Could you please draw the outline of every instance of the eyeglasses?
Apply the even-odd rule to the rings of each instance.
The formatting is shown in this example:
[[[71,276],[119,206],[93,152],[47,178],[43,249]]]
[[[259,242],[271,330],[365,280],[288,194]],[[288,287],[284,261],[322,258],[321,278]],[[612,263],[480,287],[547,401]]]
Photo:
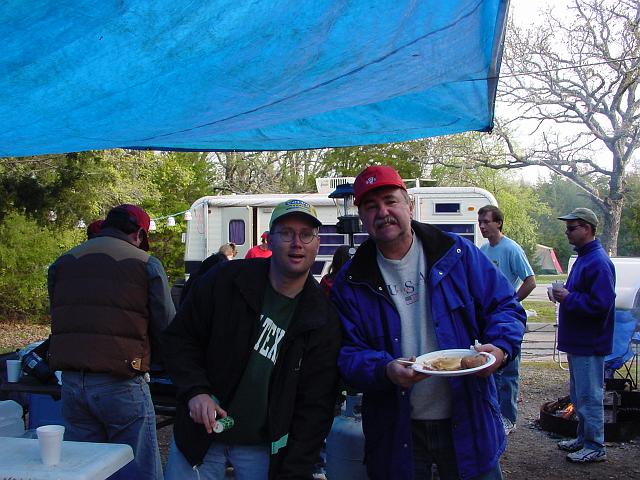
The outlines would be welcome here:
[[[577,224],[579,225],[570,226],[566,226],[566,231],[571,232],[572,232],[578,228],[580,227],[584,227],[583,225]]]
[[[292,242],[297,234],[301,242],[305,244],[310,244],[317,235],[313,230],[304,230],[300,232],[296,232],[290,229],[285,229],[273,233],[279,235],[282,241],[288,243]]]
[[[482,225],[492,223],[497,223],[496,221],[492,220],[483,220],[485,219],[477,221],[479,225]]]

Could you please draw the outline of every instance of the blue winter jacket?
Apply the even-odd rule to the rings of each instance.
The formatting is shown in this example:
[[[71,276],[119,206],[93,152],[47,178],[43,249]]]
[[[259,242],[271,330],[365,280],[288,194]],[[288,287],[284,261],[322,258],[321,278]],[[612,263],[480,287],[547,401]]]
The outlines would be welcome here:
[[[332,298],[338,309],[343,327],[343,342],[338,361],[339,368],[347,384],[364,392],[362,410],[367,472],[371,479],[407,480],[414,479],[409,391],[390,382],[385,373],[386,363],[401,356],[401,327],[399,315],[387,292],[376,259],[376,247],[370,239],[360,246],[354,258],[340,271],[332,291]],[[525,329],[526,316],[507,280],[477,247],[457,235],[445,233],[430,225],[412,222],[413,231],[422,241],[428,265],[428,286],[433,323],[441,349],[467,348],[477,339],[482,343],[491,343],[505,350],[511,359],[518,354]],[[452,391],[452,425],[455,450],[460,478],[466,479],[485,473],[496,466],[506,445],[493,377],[486,378],[470,375],[449,378]]]
[[[558,334],[558,349],[569,354],[582,355],[607,355],[612,352],[615,309],[615,267],[597,239],[575,250],[579,253],[565,285],[570,294],[560,303]]]

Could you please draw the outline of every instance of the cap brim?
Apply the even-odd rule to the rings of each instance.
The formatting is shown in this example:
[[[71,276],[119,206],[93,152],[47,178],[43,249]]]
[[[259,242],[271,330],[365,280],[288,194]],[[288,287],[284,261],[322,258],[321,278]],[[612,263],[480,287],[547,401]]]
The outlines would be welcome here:
[[[322,226],[322,223],[314,216],[304,212],[298,211],[294,211],[290,212],[287,212],[271,220],[270,224],[270,228],[279,221],[288,216],[295,215],[300,215],[310,220],[318,227]]]
[[[357,206],[362,202],[363,198],[371,192],[381,188],[388,187],[395,187],[406,191],[406,187],[404,185],[400,185],[396,182],[388,181],[390,182],[383,182],[377,183],[372,187],[364,191],[358,198],[354,198],[354,205]]]
[[[568,214],[560,217],[557,217],[557,219],[565,221],[570,220],[576,220],[580,219],[580,218],[572,214]]]

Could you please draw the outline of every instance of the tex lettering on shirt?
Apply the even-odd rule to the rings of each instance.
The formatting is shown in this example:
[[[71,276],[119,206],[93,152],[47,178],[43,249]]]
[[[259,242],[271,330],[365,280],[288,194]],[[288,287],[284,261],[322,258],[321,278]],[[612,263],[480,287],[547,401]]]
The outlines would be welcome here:
[[[285,334],[285,330],[278,327],[270,318],[263,314],[260,319],[260,323],[262,329],[254,348],[258,353],[268,359],[275,365],[280,344],[280,343]]]

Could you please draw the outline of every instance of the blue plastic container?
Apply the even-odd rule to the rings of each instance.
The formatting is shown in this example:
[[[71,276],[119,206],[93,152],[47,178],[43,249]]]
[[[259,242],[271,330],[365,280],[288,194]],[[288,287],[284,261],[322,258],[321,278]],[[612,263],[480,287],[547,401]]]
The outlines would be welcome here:
[[[326,469],[328,478],[333,479],[367,480],[366,469],[363,463],[364,455],[364,437],[362,428],[361,415],[354,412],[354,408],[359,409],[361,402],[361,394],[356,395],[348,395],[342,415],[335,418],[326,442],[327,461]]]
[[[34,429],[40,426],[53,424],[58,425],[63,425],[62,411],[61,407],[62,403],[61,400],[54,400],[50,395],[42,394],[31,394],[29,398],[28,421],[28,429]]]

